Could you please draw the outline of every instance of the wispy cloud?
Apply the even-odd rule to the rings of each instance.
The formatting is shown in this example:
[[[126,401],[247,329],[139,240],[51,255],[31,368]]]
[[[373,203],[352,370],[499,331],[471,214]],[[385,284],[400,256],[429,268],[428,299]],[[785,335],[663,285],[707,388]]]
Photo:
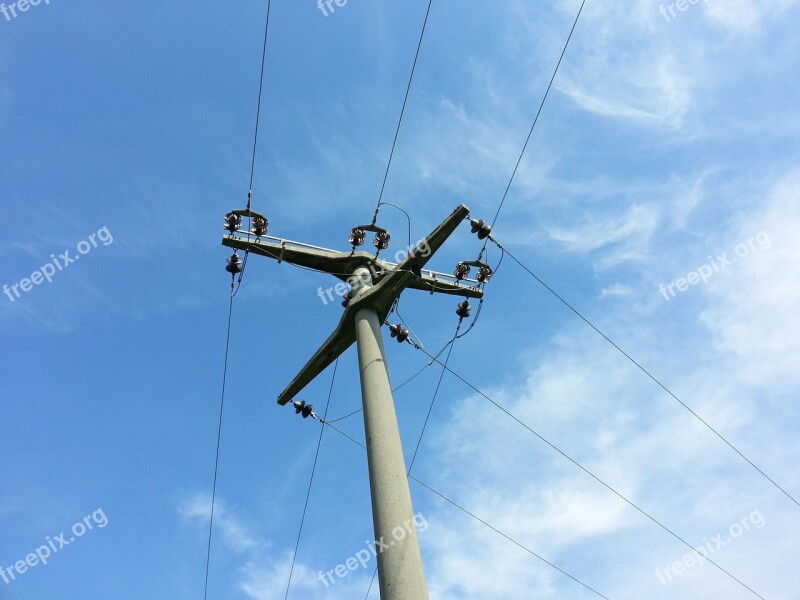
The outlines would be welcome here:
[[[214,523],[221,536],[222,540],[230,550],[239,553],[246,553],[263,548],[268,544],[259,540],[253,529],[233,514],[229,510],[223,501],[217,500],[214,512]],[[181,516],[195,523],[207,526],[211,513],[211,499],[209,495],[198,493],[184,500],[178,507],[178,511]]]

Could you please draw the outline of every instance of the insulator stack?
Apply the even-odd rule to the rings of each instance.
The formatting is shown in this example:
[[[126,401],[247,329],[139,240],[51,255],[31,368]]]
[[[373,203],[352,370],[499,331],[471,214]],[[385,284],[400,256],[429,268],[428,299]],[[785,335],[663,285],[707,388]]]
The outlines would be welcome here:
[[[226,271],[234,275],[240,273],[242,270],[242,264],[240,259],[238,255],[234,252],[227,260]]]
[[[252,219],[251,232],[257,237],[262,237],[268,232],[269,222],[265,217],[257,216]]]
[[[486,224],[482,219],[478,220],[471,220],[471,229],[472,233],[476,233],[479,239],[483,240],[490,236],[492,230],[491,226]]]
[[[470,266],[463,262],[458,263],[454,272],[456,279],[460,281],[466,278],[470,272]]]
[[[390,234],[385,231],[378,231],[375,238],[374,242],[374,246],[380,250],[388,249],[389,245],[390,239]]]
[[[302,418],[306,418],[312,415],[313,411],[313,405],[304,403],[306,401],[294,401],[293,404],[294,405],[296,414],[302,414]]]
[[[241,216],[232,212],[225,215],[224,222],[224,228],[230,232],[234,233],[240,229],[241,225]]]
[[[356,227],[351,230],[351,233],[349,239],[350,244],[355,247],[360,246],[364,244],[366,235],[366,230]]]
[[[492,269],[489,266],[485,265],[480,267],[479,272],[476,278],[479,282],[484,283],[488,282],[491,277],[493,273]]]
[[[392,337],[397,339],[398,343],[402,343],[408,340],[410,334],[410,330],[405,328],[400,324],[395,325],[391,325],[389,329]]]

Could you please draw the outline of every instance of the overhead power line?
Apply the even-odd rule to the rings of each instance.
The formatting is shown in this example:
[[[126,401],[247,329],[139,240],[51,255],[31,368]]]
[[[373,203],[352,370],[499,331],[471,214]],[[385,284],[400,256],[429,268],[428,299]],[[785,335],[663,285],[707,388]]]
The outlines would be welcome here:
[[[324,415],[322,420],[323,426],[320,432],[316,449],[306,496],[303,509],[300,523],[295,547],[290,568],[285,595],[285,600],[288,599],[292,578],[297,556],[307,510],[317,464],[319,456],[324,428],[325,424],[324,419],[327,415],[334,385],[338,366],[338,357],[334,364],[333,373],[324,411]]]
[[[231,271],[232,277],[229,304],[222,384],[219,413],[214,469],[207,549],[204,586],[204,599],[207,599],[213,529],[221,442],[228,363],[232,321],[233,301],[240,288],[249,253],[246,252],[239,274],[237,283],[235,271]],[[268,35],[271,4],[271,0],[268,0],[262,50],[258,97],[249,182],[247,209],[251,209],[252,190],[259,128]]]
[[[784,488],[768,475],[713,426],[682,400],[645,367],[617,344],[571,304],[566,300],[523,263],[504,247],[495,240],[493,241],[521,268],[539,283],[551,294],[599,335],[663,390],[709,430],[729,447],[778,490],[799,507],[799,502]]]
[[[226,385],[231,331],[233,301],[236,293],[232,291],[230,295],[228,312],[226,341],[224,357],[224,367],[223,372],[218,424],[212,491],[212,498],[209,525],[207,548],[207,557],[205,569],[204,596],[205,600],[207,598],[213,528],[215,507],[215,502],[220,451]]]
[[[260,118],[261,110],[265,68],[271,8],[271,0],[268,0],[264,32],[259,83],[255,128],[254,132],[251,165],[248,190],[248,201],[247,208],[251,210],[251,203],[256,156],[258,139],[260,126]]]
[[[530,141],[535,128],[538,122],[554,82],[564,58],[586,4],[586,0],[583,0],[581,4],[559,58],[551,77],[534,119],[513,170],[491,224],[493,228],[505,203],[505,202],[510,189]],[[488,239],[483,246],[485,250]]]
[[[605,600],[609,600],[609,598],[598,591],[535,552],[509,535],[490,524],[431,486],[412,475],[408,477],[482,524],[516,545],[543,562],[579,584]],[[355,444],[366,450],[366,446],[362,443],[343,431],[332,425],[328,424],[332,429]]]
[[[410,75],[408,81],[402,106],[395,132],[381,188],[375,211],[374,221],[378,214],[386,185],[393,157],[405,111],[419,56],[426,29],[433,0],[429,0],[421,31]]]
[[[449,367],[437,359],[436,362],[462,382],[512,419],[533,435],[592,478],[630,506],[691,550],[696,548],[683,538],[606,482],[543,436],[503,406]],[[759,598],[765,600],[763,597],[723,567],[709,557],[704,557],[707,561],[730,578]],[[423,353],[428,354],[424,349],[420,349]]]

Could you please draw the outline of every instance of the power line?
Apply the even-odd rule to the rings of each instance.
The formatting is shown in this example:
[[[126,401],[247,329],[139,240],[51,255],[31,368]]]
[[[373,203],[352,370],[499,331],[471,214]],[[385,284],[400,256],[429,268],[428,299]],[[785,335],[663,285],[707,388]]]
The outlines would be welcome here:
[[[495,240],[493,241],[516,263],[565,306],[576,315],[662,389],[715,435],[734,451],[761,475],[795,504],[800,506],[799,502],[787,491],[768,475],[725,437],[682,400],[640,363],[624,350],[604,333],[579,311],[546,283],[530,269],[505,248]]]
[[[409,465],[407,475],[410,475],[416,458],[432,412],[433,407],[435,402],[454,347],[455,341],[458,337],[459,331],[464,317],[460,317],[453,338],[446,356],[440,376],[436,385],[422,429]]]
[[[307,510],[320,450],[322,438],[324,431],[324,419],[327,414],[335,381],[338,364],[338,357],[335,362],[330,386],[323,417],[323,426],[320,431],[308,487],[297,537],[296,544],[289,573],[285,595],[285,600],[288,598],[294,568],[298,552],[302,531]]]
[[[532,136],[552,87],[581,16],[587,0],[583,0],[563,48],[556,66],[551,77],[521,151],[515,165],[491,224],[493,228],[503,207],[510,189]],[[483,250],[485,251],[488,240],[484,243]]]
[[[219,460],[220,452],[224,405],[229,353],[232,317],[233,301],[236,293],[232,291],[229,300],[229,309],[227,323],[227,329],[221,394],[218,423],[218,427],[213,479],[211,508],[209,526],[207,549],[207,556],[205,572],[204,595],[204,599],[207,599],[209,573],[210,569],[210,561],[216,493]]]
[[[238,278],[238,282],[234,282],[235,273],[232,277],[227,329],[222,388],[221,394],[213,481],[211,511],[210,515],[204,588],[204,599],[207,599],[209,573],[215,503],[223,419],[225,392],[227,376],[229,349],[231,330],[233,301],[240,288],[249,253],[245,251],[245,257]],[[252,190],[259,128],[268,35],[271,0],[268,0],[262,52],[260,76],[255,127],[248,192],[247,210],[251,209]]]
[[[618,497],[691,550],[695,550],[694,546],[680,536],[614,488],[567,454],[554,444],[545,438],[499,403],[447,366],[437,360],[435,361],[440,364],[453,375],[520,425],[563,457],[583,471]],[[706,560],[730,578],[759,598],[765,599],[735,576],[709,557],[705,557]],[[428,354],[424,349],[420,349],[423,353]]]
[[[384,192],[395,149],[406,107],[418,60],[433,0],[429,0],[423,24],[418,43],[403,102],[388,160],[373,221],[374,223],[378,213]]]
[[[412,475],[408,477],[430,491],[495,532],[559,572],[605,600],[610,600],[604,595],[595,589],[572,575],[527,547],[460,505],[448,497],[429,486]]]
[[[251,166],[248,191],[248,211],[251,207],[251,202],[255,165],[257,145],[259,130],[265,67],[271,7],[271,0],[268,0],[262,52],[260,75],[255,127],[253,143]]]
[[[609,600],[608,598],[593,588],[541,556],[513,538],[490,524],[434,488],[412,475],[408,477],[421,485],[474,519],[524,550],[577,583],[604,599]],[[328,424],[332,429],[352,442],[366,450],[366,446],[343,431],[332,425]],[[369,589],[366,596],[369,597]],[[369,586],[371,590],[372,582]],[[373,574],[373,582],[375,575]]]
[[[392,207],[398,210],[404,214],[407,220],[408,240],[408,246],[410,250],[411,244],[411,220],[409,214],[402,208],[392,203],[386,202],[380,202],[378,206],[384,205]]]

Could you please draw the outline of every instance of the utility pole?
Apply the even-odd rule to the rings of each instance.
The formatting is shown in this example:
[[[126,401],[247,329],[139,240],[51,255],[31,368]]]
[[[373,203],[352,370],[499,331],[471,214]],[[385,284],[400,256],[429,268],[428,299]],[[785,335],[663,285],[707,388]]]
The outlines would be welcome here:
[[[352,229],[352,252],[340,252],[265,235],[268,223],[263,216],[249,210],[234,211],[226,216],[226,227],[230,233],[221,240],[224,246],[331,274],[348,282],[352,286],[344,301],[345,310],[337,327],[278,398],[278,403],[284,405],[290,402],[305,416],[311,415],[311,406],[296,400],[296,396],[319,374],[355,342],[357,347],[361,384],[374,529],[376,543],[381,600],[427,600],[428,596],[422,560],[414,520],[414,515],[382,337],[380,330],[395,302],[406,288],[476,298],[482,298],[481,282],[467,279],[464,270],[454,276],[423,269],[428,261],[470,212],[466,206],[461,205],[430,234],[413,248],[405,259],[396,264],[378,259],[380,251],[388,246],[389,233],[373,224]],[[355,249],[363,240],[366,231],[376,231],[376,255]],[[242,269],[236,253],[229,260],[229,270],[233,275]],[[251,232],[239,232],[242,217],[250,218],[252,225]],[[400,342],[408,338],[408,331],[397,327],[393,332]],[[405,532],[400,540],[393,532],[401,529]]]

